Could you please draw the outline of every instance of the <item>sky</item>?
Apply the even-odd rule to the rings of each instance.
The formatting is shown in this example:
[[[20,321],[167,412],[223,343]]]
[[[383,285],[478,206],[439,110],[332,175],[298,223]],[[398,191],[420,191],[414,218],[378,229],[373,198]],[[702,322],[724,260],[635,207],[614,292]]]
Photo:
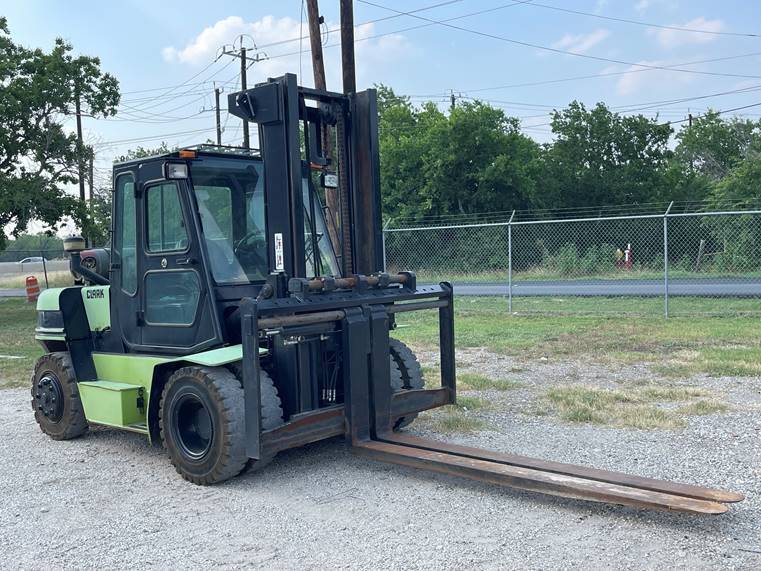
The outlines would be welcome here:
[[[382,82],[418,104],[430,99],[448,107],[451,92],[460,100],[482,99],[519,118],[526,133],[542,143],[551,139],[548,113],[578,99],[590,106],[601,100],[618,112],[639,112],[668,121],[684,121],[688,113],[698,115],[708,108],[727,110],[744,107],[732,113],[761,118],[761,2],[750,0],[453,0],[355,0],[357,82],[359,90]],[[221,52],[223,47],[242,42],[262,59],[248,70],[248,85],[288,72],[297,73],[303,85],[313,85],[305,7],[302,0],[230,2],[122,0],[118,2],[35,0],[0,0],[0,14],[7,17],[12,39],[24,45],[49,50],[57,36],[72,42],[76,53],[100,57],[102,69],[118,77],[123,97],[116,118],[83,120],[86,140],[96,148],[96,182],[103,184],[109,179],[113,158],[136,146],[189,145],[215,138],[214,87],[221,87],[227,93],[237,90],[239,63]],[[338,0],[321,0],[320,7],[326,21],[323,33],[328,89],[341,91]],[[227,115],[222,97],[223,144],[241,144],[240,121]]]

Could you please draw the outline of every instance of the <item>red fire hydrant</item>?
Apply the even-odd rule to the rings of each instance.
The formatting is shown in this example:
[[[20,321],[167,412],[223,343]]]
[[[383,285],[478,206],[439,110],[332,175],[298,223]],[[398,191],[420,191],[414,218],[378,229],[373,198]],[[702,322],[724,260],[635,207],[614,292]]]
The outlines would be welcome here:
[[[627,270],[632,270],[633,256],[631,243],[628,243],[626,249],[624,253],[624,268]]]

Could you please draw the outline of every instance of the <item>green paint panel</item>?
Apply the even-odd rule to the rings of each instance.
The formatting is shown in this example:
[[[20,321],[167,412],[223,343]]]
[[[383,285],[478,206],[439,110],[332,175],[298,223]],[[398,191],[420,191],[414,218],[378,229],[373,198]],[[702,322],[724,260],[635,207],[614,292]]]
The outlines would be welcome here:
[[[110,328],[110,286],[102,286],[81,287],[82,298],[91,331],[103,331]]]
[[[37,302],[36,309],[39,311],[56,311],[60,310],[59,303],[59,294],[66,288],[52,288],[43,290],[39,295]]]
[[[184,357],[181,359],[191,363],[208,366],[219,366],[235,362],[242,359],[242,345],[236,345],[212,350]]]
[[[36,340],[46,340],[65,341],[65,335],[63,334],[38,333],[34,335]]]
[[[177,360],[171,357],[147,356],[128,354],[96,353],[92,354],[96,370],[99,379],[106,379],[131,385],[140,386],[148,390],[151,385],[154,367],[160,364]]]
[[[145,424],[147,402],[143,387],[111,381],[78,382],[79,391],[87,420],[96,423],[119,427],[124,427],[137,424]]]

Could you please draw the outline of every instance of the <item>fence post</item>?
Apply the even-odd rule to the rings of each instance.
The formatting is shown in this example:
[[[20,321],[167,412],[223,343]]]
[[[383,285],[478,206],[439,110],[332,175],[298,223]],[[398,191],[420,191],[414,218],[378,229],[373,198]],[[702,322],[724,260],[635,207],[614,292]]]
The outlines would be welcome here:
[[[668,217],[674,202],[672,200],[663,216],[663,232],[664,254],[664,317],[669,318],[669,267],[668,244]]]
[[[42,261],[43,268],[45,281],[45,288],[49,290],[48,275],[46,265],[45,251],[41,251],[40,254]]]
[[[508,304],[509,312],[511,315],[513,311],[512,294],[512,223],[515,213],[514,209],[508,222]]]
[[[393,218],[387,220],[382,229],[382,239],[383,261],[383,269],[384,273],[387,269],[386,248],[386,230]]]

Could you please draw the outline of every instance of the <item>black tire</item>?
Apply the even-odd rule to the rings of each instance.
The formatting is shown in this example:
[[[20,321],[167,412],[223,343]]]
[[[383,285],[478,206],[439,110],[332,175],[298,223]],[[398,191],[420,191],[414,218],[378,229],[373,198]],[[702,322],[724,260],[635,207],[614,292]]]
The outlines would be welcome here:
[[[278,427],[284,424],[282,404],[273,380],[266,371],[260,369],[261,413],[262,430],[270,430]],[[240,362],[229,364],[228,367],[236,377],[242,388],[242,366]]]
[[[65,440],[78,437],[88,431],[88,425],[80,398],[75,374],[68,352],[56,352],[43,355],[37,360],[31,379],[31,403],[36,421],[43,432],[55,440]]]
[[[273,380],[269,374],[260,368],[261,414],[262,430],[270,430],[278,427],[284,424],[282,403]],[[259,460],[249,459],[244,471],[257,471],[269,465],[275,456],[271,456],[261,457]],[[242,386],[242,363],[236,362],[227,366],[234,374]]]
[[[178,370],[171,375],[164,387],[159,406],[159,424],[162,441],[172,463],[183,478],[195,484],[206,485],[218,483],[237,476],[246,465],[244,399],[242,387],[232,372],[222,367],[186,367]]]
[[[424,379],[421,366],[411,349],[402,342],[392,338],[389,341],[391,373],[391,386],[395,393],[403,390],[420,389],[424,388]],[[410,425],[417,418],[417,414],[401,417],[397,420],[394,426],[395,431]]]

